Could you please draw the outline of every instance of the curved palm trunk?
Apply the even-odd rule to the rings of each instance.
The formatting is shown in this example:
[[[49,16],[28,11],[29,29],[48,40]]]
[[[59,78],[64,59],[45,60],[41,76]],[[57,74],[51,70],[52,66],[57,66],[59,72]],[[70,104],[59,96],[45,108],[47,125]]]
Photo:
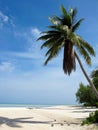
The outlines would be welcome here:
[[[84,74],[90,85],[92,89],[95,94],[95,95],[98,100],[98,92],[93,83],[90,79],[83,67],[83,66],[77,54],[76,53],[75,51],[75,55],[82,70]]]

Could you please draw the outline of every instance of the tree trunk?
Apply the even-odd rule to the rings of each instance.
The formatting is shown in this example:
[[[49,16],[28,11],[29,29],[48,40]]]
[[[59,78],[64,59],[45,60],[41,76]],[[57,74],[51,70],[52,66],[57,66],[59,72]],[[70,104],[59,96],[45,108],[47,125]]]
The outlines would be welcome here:
[[[90,85],[92,89],[95,94],[95,95],[98,100],[98,92],[93,83],[89,77],[84,69],[82,64],[77,54],[76,53],[75,51],[75,55],[82,70],[82,71],[84,74]]]

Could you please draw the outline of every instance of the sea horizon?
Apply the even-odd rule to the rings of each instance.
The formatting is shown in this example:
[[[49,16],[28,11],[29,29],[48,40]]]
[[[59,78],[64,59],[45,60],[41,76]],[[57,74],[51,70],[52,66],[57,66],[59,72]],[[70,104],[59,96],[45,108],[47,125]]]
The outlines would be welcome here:
[[[26,108],[33,107],[31,108],[35,107],[33,108],[45,107],[58,106],[67,106],[76,105],[80,105],[78,104],[39,104],[25,103],[0,103],[0,108],[5,107],[28,107]]]

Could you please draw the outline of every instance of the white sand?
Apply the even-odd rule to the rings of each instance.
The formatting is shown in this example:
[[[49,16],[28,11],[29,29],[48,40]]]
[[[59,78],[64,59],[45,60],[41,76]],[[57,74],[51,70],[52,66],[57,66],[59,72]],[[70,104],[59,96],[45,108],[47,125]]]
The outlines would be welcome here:
[[[0,130],[98,130],[98,126],[94,125],[89,125],[91,126],[85,125],[86,126],[81,126],[81,121],[86,118],[89,114],[91,112],[96,110],[94,109],[86,108],[74,106],[55,106],[57,107],[39,108],[0,108]]]

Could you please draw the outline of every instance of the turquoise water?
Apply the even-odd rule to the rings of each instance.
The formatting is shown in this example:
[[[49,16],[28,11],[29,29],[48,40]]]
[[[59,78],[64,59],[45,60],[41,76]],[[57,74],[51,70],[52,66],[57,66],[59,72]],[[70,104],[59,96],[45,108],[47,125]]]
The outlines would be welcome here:
[[[40,105],[28,104],[0,104],[0,107],[24,107],[28,108],[32,107],[36,108],[35,107],[37,108],[42,107],[46,107],[57,106],[59,105],[52,105],[54,104],[50,105]]]

